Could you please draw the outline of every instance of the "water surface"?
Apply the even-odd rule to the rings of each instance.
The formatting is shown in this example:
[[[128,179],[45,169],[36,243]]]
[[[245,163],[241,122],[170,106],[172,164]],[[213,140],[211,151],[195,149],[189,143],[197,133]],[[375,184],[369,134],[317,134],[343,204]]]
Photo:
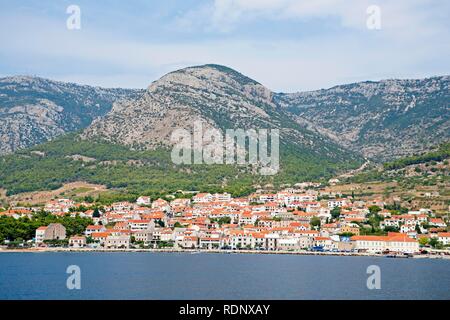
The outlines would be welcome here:
[[[296,255],[246,254],[133,253],[52,253],[0,253],[0,299],[265,299],[450,299],[450,260],[424,259],[393,259],[377,257],[304,256]],[[68,265],[78,265],[81,270],[81,290],[67,290],[66,281],[69,276],[66,272]],[[368,290],[366,283],[369,276],[366,272],[369,265],[378,265],[381,270],[381,290]]]

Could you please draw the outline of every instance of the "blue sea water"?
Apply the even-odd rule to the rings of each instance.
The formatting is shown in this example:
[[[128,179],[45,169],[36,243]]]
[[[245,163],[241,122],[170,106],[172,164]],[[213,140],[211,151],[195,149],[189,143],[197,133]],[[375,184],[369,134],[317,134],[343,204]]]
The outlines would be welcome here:
[[[168,253],[60,253],[0,253],[0,299],[204,299],[446,299],[450,299],[450,260],[424,259],[393,259],[378,257],[305,256],[293,255],[252,254]],[[70,275],[65,272],[69,265],[78,265],[81,271],[81,289],[69,290],[65,284]],[[367,267],[371,265],[379,266],[381,273],[381,289],[368,290],[367,285]]]

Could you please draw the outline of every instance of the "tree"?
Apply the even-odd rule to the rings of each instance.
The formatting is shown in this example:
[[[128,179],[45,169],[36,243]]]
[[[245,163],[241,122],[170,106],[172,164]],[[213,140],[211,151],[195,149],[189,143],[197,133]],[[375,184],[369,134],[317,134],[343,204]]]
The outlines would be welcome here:
[[[425,246],[429,243],[429,239],[425,237],[423,237],[419,239],[419,245],[423,247],[424,246]]]
[[[88,195],[84,197],[84,201],[88,203],[92,203],[94,202],[94,198],[90,195]]]
[[[430,238],[429,243],[432,247],[438,249],[442,248],[442,244],[437,238],[433,237],[434,238]]]
[[[339,217],[341,213],[341,208],[339,207],[334,207],[330,212],[333,218],[335,219],[339,218]]]
[[[97,207],[94,209],[93,216],[95,218],[99,218],[100,216],[100,212],[98,208]]]
[[[176,223],[175,221],[174,228],[182,228],[183,226],[177,221]]]
[[[354,234],[350,232],[346,232],[339,234],[339,236],[344,237],[349,237],[349,238],[353,236],[354,236]]]
[[[417,225],[416,223],[415,230],[417,233],[417,234],[421,234],[422,232],[421,233],[421,229],[418,223]]]
[[[312,227],[320,227],[321,221],[320,222],[320,218],[317,217],[313,217],[310,221],[311,228]]]
[[[231,217],[222,217],[218,219],[218,222],[221,227],[224,224],[230,224],[231,222]]]
[[[375,205],[371,206],[368,208],[371,215],[372,214],[378,214],[382,209],[378,206]]]

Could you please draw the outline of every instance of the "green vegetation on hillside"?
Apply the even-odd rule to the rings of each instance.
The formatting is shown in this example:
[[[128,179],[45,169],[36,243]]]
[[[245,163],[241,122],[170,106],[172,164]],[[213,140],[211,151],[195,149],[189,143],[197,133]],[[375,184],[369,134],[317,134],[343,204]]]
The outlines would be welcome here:
[[[428,152],[421,155],[407,157],[398,159],[384,164],[382,169],[376,168],[372,168],[364,171],[348,179],[347,182],[362,183],[372,181],[391,181],[396,180],[406,189],[412,188],[416,185],[430,186],[435,185],[439,182],[443,183],[450,180],[449,170],[448,166],[450,155],[450,143],[446,142],[433,151]],[[411,174],[412,169],[415,175]],[[406,167],[411,166],[410,169]]]
[[[27,218],[27,217],[16,219],[12,217],[2,216],[0,218],[0,244],[5,240],[13,241],[30,240],[35,237],[35,230],[39,227],[48,225],[51,223],[60,223],[66,227],[66,236],[69,237],[73,235],[82,234],[88,225],[93,224],[92,219],[84,218],[77,216],[73,218],[68,215],[61,217],[46,213],[47,212],[41,212],[33,215],[31,219]]]
[[[389,170],[400,169],[410,165],[424,163],[432,161],[441,161],[446,159],[450,157],[450,143],[445,143],[440,146],[436,151],[432,151],[421,155],[408,157],[400,159],[390,162],[384,164],[384,169]]]
[[[272,184],[293,183],[301,181],[328,178],[337,171],[357,166],[357,161],[345,161],[337,162],[319,158],[313,154],[299,153],[293,146],[282,146],[280,152],[281,168],[279,174],[272,176],[261,176],[258,171],[246,166],[218,165],[174,165],[170,158],[170,150],[162,149],[151,151],[135,151],[123,146],[99,141],[95,142],[82,140],[75,134],[68,134],[53,141],[0,158],[0,188],[6,189],[8,195],[31,191],[56,189],[69,182],[80,181],[106,185],[110,189],[121,190],[133,195],[141,194],[157,196],[182,190],[195,190],[209,192],[227,191],[236,196],[248,194],[253,191],[253,184],[274,183]],[[87,157],[85,161],[72,159],[77,155]]]

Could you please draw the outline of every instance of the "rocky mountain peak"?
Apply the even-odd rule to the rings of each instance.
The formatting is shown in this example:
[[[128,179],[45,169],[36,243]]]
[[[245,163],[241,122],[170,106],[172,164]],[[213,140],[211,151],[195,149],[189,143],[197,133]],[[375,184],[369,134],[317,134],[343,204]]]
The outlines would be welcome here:
[[[169,73],[151,84],[148,88],[149,92],[153,93],[157,93],[162,90],[169,89],[187,90],[191,92],[196,91],[202,91],[210,93],[213,97],[214,93],[225,92],[244,95],[252,99],[256,99],[269,104],[271,103],[272,95],[271,91],[256,81],[228,67],[214,64],[205,64],[207,65],[195,66],[182,69]]]
[[[210,64],[185,68],[170,73],[153,82],[138,100],[115,104],[111,112],[103,118],[94,121],[90,127],[85,130],[83,137],[88,138],[97,137],[108,141],[119,142],[129,145],[139,145],[150,149],[157,146],[170,144],[170,133],[176,128],[191,130],[195,121],[202,121],[206,126],[220,129],[233,128],[248,128],[257,123],[267,125],[272,121],[268,113],[268,109],[275,109],[276,105],[272,101],[272,92],[257,82],[228,67]]]
[[[10,77],[0,78],[0,155],[10,153],[51,139],[59,135],[84,128],[90,124],[94,118],[101,116],[110,111],[113,103],[123,99],[134,98],[141,90],[115,89],[106,89],[102,88],[50,80],[38,77],[18,75]]]

